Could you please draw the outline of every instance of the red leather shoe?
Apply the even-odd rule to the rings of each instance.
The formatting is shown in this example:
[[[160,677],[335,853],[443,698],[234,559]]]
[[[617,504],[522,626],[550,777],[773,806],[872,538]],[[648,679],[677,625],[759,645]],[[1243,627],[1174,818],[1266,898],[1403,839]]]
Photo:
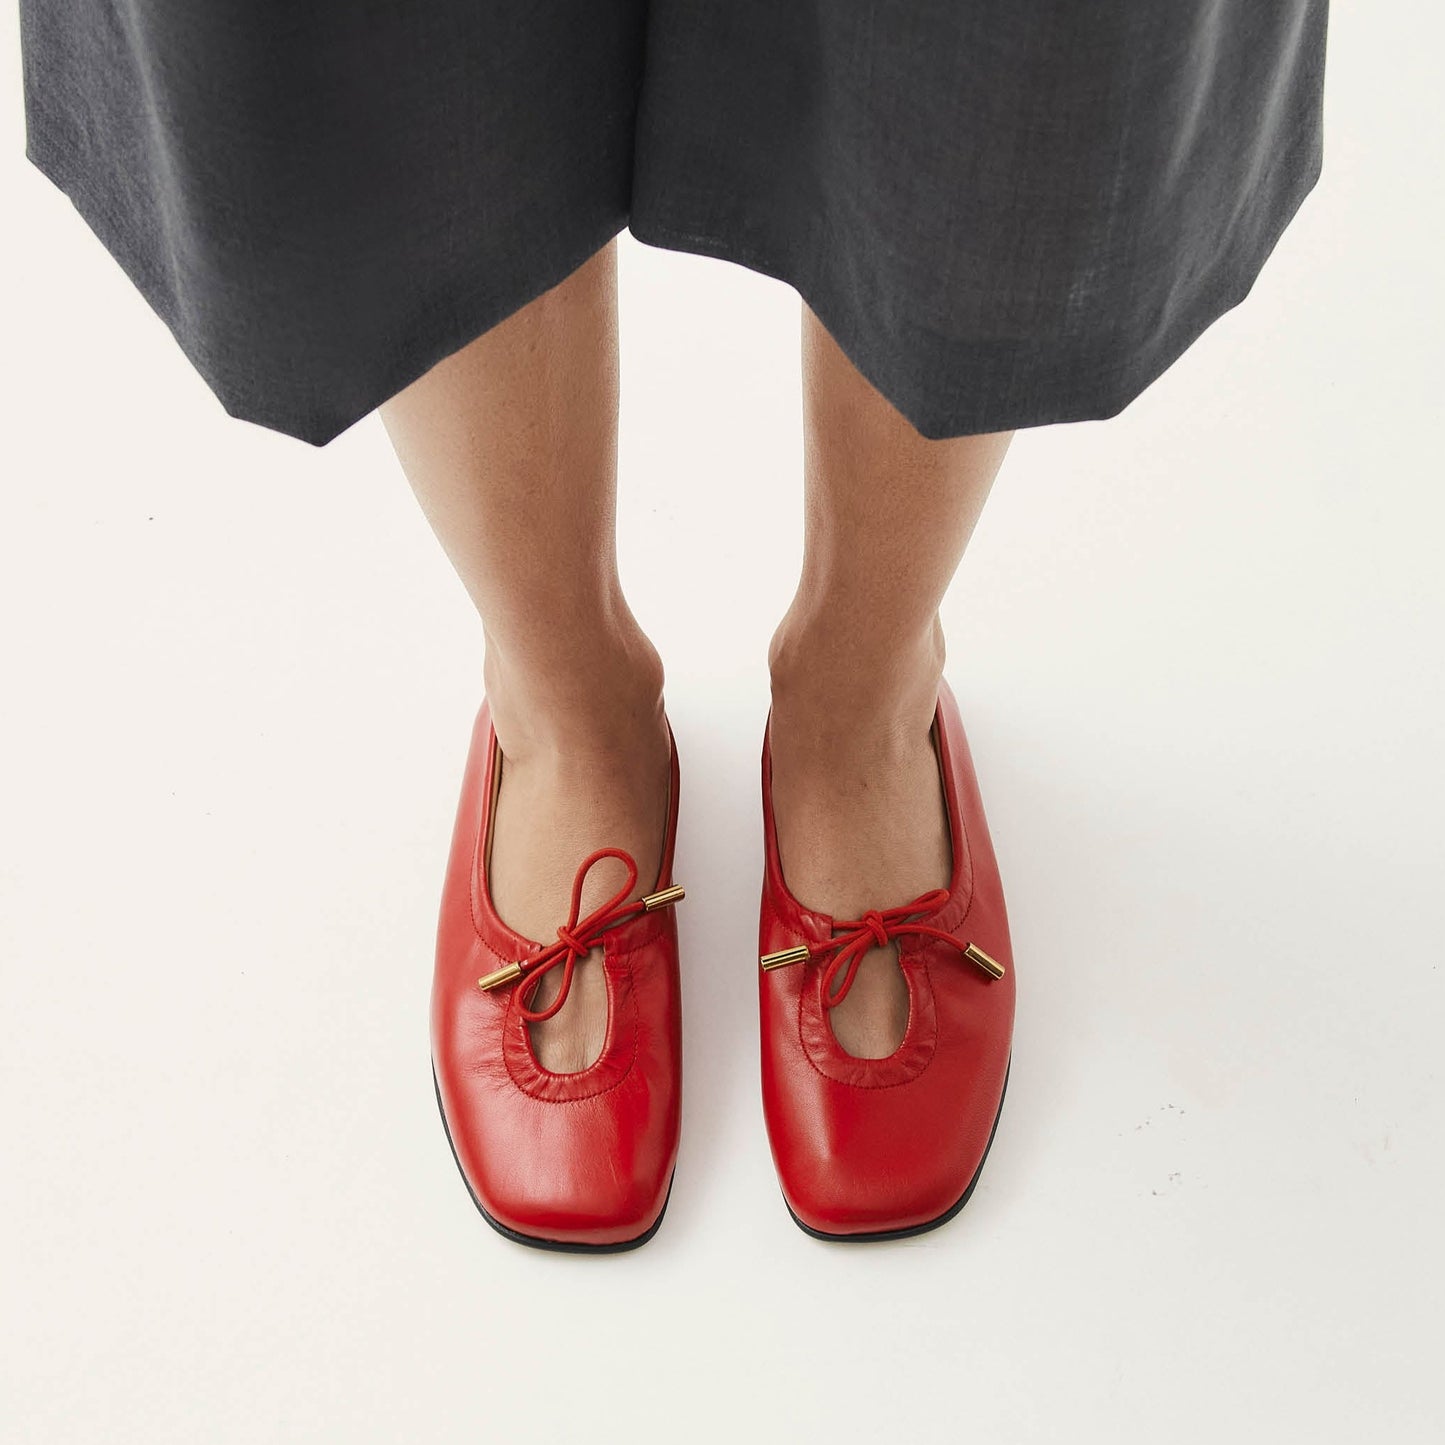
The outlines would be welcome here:
[[[770,721],[762,751],[762,789],[766,860],[760,921],[760,985],[763,1101],[772,1152],[786,1203],[799,1226],[819,1238],[854,1241],[900,1238],[934,1228],[958,1213],[976,1185],[999,1118],[1010,1065],[1015,991],[1004,898],[964,730],[951,689],[942,682],[933,726],[951,833],[953,862],[951,886],[845,922],[806,908],[789,892],[780,863],[771,793]],[[909,995],[908,1023],[899,1049],[884,1059],[851,1056],[837,1043],[828,1018],[829,1001],[845,996],[864,952],[895,939]]]
[[[475,718],[441,905],[431,1011],[432,1060],[438,1103],[455,1159],[475,1204],[494,1229],[519,1242],[549,1249],[604,1252],[636,1247],[656,1232],[670,1189],[679,1140],[681,1041],[677,928],[672,906],[685,892],[671,883],[679,782],[676,746],[669,727],[671,765],[666,827],[658,880],[647,898],[625,902],[638,876],[635,861],[622,849],[600,849],[581,863],[574,884],[570,914],[547,946],[523,937],[499,919],[488,891],[487,867],[501,759],[486,700]],[[543,1068],[532,1049],[526,1023],[553,1016],[566,1000],[576,962],[601,942],[609,1013],[605,1041],[597,1060],[578,1072],[556,1073]],[[606,856],[625,862],[629,877],[609,901],[579,919],[579,899],[588,869]],[[558,994],[544,1010],[531,1007],[538,978],[555,967],[562,969]]]

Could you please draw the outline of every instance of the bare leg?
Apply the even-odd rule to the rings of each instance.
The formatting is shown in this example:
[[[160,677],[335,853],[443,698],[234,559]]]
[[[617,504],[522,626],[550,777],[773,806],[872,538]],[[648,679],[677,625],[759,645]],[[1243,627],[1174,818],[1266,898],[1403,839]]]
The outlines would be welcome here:
[[[945,808],[930,733],[945,650],[938,611],[1012,438],[1012,432],[927,441],[859,374],[806,306],[803,321],[806,540],[799,589],[771,644],[774,801],[783,869],[791,890],[803,903],[837,916],[855,918],[868,908],[895,906],[950,880],[951,860]],[[870,950],[846,999],[830,1013],[841,1046],[858,1057],[884,1057],[900,1044],[907,1021],[907,993],[893,947]]]
[[[485,636],[484,680],[503,757],[489,879],[497,910],[511,928],[546,943],[566,916],[574,870],[589,851],[604,844],[627,848],[639,862],[638,894],[650,890],[660,863],[669,761],[661,662],[623,599],[616,566],[615,527],[618,384],[616,248],[613,243],[545,295],[440,364],[380,408],[387,431],[424,512],[480,614]],[[598,948],[578,970],[567,1004],[553,1019],[533,1027],[534,1045],[544,1066],[565,1072],[595,1060],[605,1036],[606,1004]],[[622,865],[609,859],[592,870],[582,902],[584,912],[618,888]],[[538,999],[548,1001],[556,974],[544,979]]]

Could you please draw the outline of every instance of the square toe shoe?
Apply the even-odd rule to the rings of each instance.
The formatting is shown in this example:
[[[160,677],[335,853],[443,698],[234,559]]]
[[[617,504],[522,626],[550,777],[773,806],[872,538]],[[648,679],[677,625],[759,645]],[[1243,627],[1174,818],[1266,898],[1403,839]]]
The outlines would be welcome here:
[[[502,759],[485,699],[475,718],[441,904],[431,1005],[432,1058],[438,1104],[456,1162],[475,1204],[492,1226],[514,1240],[544,1248],[596,1252],[629,1249],[650,1239],[661,1219],[670,1188],[679,1142],[681,1071],[680,989],[675,904],[684,894],[671,880],[678,802],[678,759],[670,728],[671,764],[666,830],[658,879],[647,898],[627,902],[637,875],[636,863],[621,849],[599,849],[578,867],[570,915],[550,944],[529,940],[502,923],[491,900],[485,869]],[[576,962],[601,944],[609,1020],[597,1060],[578,1072],[556,1073],[543,1068],[531,1046],[528,1023],[555,1013],[566,996]],[[605,856],[625,862],[629,882],[592,913],[579,918],[578,903],[588,868]],[[538,979],[554,967],[562,970],[558,995],[545,1011],[528,1007]]]
[[[1010,1064],[1015,988],[1003,892],[955,695],[941,682],[933,729],[950,827],[953,860],[950,886],[854,920],[839,920],[804,906],[789,892],[780,863],[771,793],[770,725],[761,752],[765,863],[760,918],[760,1007],[763,1104],[771,1149],[785,1201],[799,1226],[818,1237],[854,1241],[896,1238],[932,1229],[958,1213],[976,1184],[1000,1114]],[[895,941],[910,1000],[905,1034],[895,1053],[883,1058],[855,1058],[840,1047],[829,1022],[827,998],[846,992],[856,961],[872,946]]]

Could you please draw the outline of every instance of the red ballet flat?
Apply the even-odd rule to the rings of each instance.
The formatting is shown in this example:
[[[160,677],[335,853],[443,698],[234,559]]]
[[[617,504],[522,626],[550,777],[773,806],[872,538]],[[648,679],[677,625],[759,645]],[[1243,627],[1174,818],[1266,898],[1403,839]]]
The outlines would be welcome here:
[[[548,1249],[599,1252],[636,1248],[656,1232],[668,1199],[679,1141],[681,1076],[680,988],[675,904],[685,891],[671,882],[679,783],[676,746],[669,727],[671,765],[665,839],[658,879],[647,897],[627,902],[638,875],[635,861],[623,849],[601,848],[580,863],[574,883],[571,910],[553,942],[544,945],[514,932],[496,915],[486,879],[501,760],[486,700],[475,718],[441,904],[431,1010],[432,1061],[438,1104],[458,1168],[479,1211],[496,1230],[517,1242]],[[532,1049],[527,1024],[554,1015],[566,1000],[576,962],[601,943],[609,1014],[605,1040],[597,1060],[577,1073],[545,1070]],[[610,900],[579,918],[579,900],[588,870],[607,856],[624,862],[629,876]],[[552,969],[561,969],[558,992],[546,1009],[532,1008],[537,981]]]
[[[973,1192],[997,1127],[1010,1066],[1015,990],[1005,902],[965,734],[952,690],[941,684],[933,732],[948,813],[953,859],[950,886],[846,922],[807,908],[791,894],[782,874],[772,805],[769,719],[761,755],[765,866],[760,922],[760,990],[763,1104],[771,1148],[786,1205],[801,1228],[819,1238],[850,1241],[884,1240],[922,1233],[954,1217]],[[895,940],[910,1001],[906,1031],[897,1051],[883,1059],[854,1058],[837,1043],[827,1011],[846,995],[864,953]]]

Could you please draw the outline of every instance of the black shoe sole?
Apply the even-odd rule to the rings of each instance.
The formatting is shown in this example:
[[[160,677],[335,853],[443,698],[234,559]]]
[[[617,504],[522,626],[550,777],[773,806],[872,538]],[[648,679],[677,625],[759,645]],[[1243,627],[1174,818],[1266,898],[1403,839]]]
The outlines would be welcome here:
[[[783,1199],[790,1216],[802,1231],[814,1238],[832,1243],[874,1243],[910,1238],[936,1229],[956,1216],[968,1201],[978,1183],[998,1126],[1006,1093],[1011,1063],[1011,1054],[999,1102],[984,1153],[968,1185],[958,1200],[937,1217],[923,1223],[905,1228],[881,1231],[842,1234],[819,1231],[804,1223]]]
[[[488,1225],[498,1233],[513,1242],[530,1247],[553,1252],[584,1254],[607,1254],[625,1252],[639,1247],[651,1239],[661,1224],[669,1201],[675,1170],[669,1178],[667,1195],[656,1219],[646,1231],[631,1239],[612,1243],[596,1244],[554,1240],[522,1233],[505,1226],[488,1213],[472,1189],[458,1158],[445,1113],[433,1064],[432,1072],[437,1105],[446,1138],[459,1174],[476,1208]]]

